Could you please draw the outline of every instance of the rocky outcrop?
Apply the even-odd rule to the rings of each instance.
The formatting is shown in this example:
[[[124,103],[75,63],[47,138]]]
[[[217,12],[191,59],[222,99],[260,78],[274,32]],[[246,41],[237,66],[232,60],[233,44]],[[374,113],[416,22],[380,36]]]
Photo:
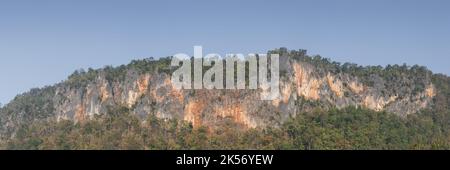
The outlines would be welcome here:
[[[409,94],[381,94],[384,89],[363,85],[356,77],[343,73],[320,72],[317,68],[310,64],[293,60],[287,60],[288,74],[282,78],[280,88],[281,98],[273,101],[265,101],[259,100],[259,90],[175,90],[170,83],[170,74],[138,74],[132,70],[128,70],[126,78],[123,82],[109,82],[100,73],[95,81],[89,84],[85,88],[75,89],[64,86],[57,87],[55,98],[55,114],[58,119],[72,119],[78,121],[82,121],[95,115],[105,113],[109,105],[120,105],[128,107],[135,113],[144,117],[148,114],[154,114],[161,118],[175,118],[191,122],[196,127],[202,125],[212,125],[224,119],[230,119],[251,128],[278,125],[297,112],[307,110],[308,107],[299,108],[299,101],[313,101],[321,103],[321,107],[336,107],[340,108],[349,106],[366,107],[378,111],[386,110],[403,116],[427,107],[434,95],[434,86],[430,83],[424,91],[415,95]]]
[[[437,92],[430,80],[425,81],[426,88],[413,94],[414,87],[406,88],[412,90],[396,90],[386,86],[386,81],[376,75],[372,75],[370,79],[374,81],[375,85],[369,85],[361,81],[361,77],[343,72],[334,72],[297,59],[288,55],[282,55],[280,59],[284,74],[280,79],[280,98],[272,101],[266,101],[260,100],[260,90],[178,90],[173,88],[170,79],[170,74],[157,71],[142,73],[132,68],[126,69],[124,79],[109,79],[105,70],[100,69],[94,78],[83,87],[74,87],[65,82],[53,86],[52,103],[52,112],[48,118],[54,118],[58,120],[68,119],[77,122],[92,119],[95,115],[106,114],[111,106],[121,106],[129,108],[133,113],[143,118],[149,114],[153,114],[162,119],[175,119],[184,120],[192,123],[195,128],[201,125],[212,127],[222,121],[230,119],[246,127],[253,128],[259,128],[269,126],[278,126],[299,112],[306,112],[316,107],[329,108],[334,107],[341,108],[349,106],[366,107],[378,111],[386,111],[403,116],[414,113],[429,106]],[[8,118],[3,117],[4,127],[7,122],[9,127],[15,123],[8,122]],[[398,87],[405,87],[405,84],[399,83]]]

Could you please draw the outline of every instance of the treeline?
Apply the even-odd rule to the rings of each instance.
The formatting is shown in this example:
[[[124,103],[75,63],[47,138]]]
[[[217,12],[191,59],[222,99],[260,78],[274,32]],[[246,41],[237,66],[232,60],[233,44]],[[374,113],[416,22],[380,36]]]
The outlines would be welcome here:
[[[150,116],[144,121],[129,113],[128,109],[122,107],[111,109],[109,113],[86,122],[76,123],[69,121],[48,121],[36,123],[21,127],[14,138],[4,143],[3,149],[150,149],[276,149],[396,149],[450,149],[450,138],[448,112],[445,116],[425,111],[421,113],[404,118],[384,112],[379,112],[358,108],[333,109],[328,111],[318,109],[312,112],[299,114],[278,128],[252,129],[243,130],[231,121],[226,121],[213,130],[206,127],[193,128],[190,124],[182,121],[158,119],[154,116]],[[436,119],[436,116],[446,119]]]
[[[96,69],[88,68],[87,70],[81,69],[75,71],[71,74],[65,82],[65,84],[73,88],[84,88],[87,84],[92,82],[101,74],[111,83],[115,81],[124,81],[126,77],[128,72],[134,71],[138,74],[150,73],[155,74],[164,73],[169,74],[174,69],[170,67],[171,57],[169,56],[167,57],[163,57],[156,60],[152,57],[144,59],[138,60],[132,60],[129,64],[125,65],[121,65],[116,67],[110,66],[106,66],[100,69]]]

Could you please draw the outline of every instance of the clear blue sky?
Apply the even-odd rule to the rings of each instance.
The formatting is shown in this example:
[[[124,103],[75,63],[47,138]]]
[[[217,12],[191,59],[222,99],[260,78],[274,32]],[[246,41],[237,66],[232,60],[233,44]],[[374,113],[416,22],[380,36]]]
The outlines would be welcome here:
[[[337,0],[319,1],[315,0],[307,1],[232,1],[228,0],[218,1],[148,1],[126,0],[119,1],[107,0],[56,0],[52,1],[40,0],[0,0],[0,75],[2,79],[0,86],[0,103],[6,103],[16,95],[35,87],[54,84],[63,80],[76,69],[89,67],[98,68],[108,65],[125,64],[136,58],[168,56],[179,52],[192,53],[194,45],[203,45],[205,51],[223,54],[231,52],[235,53],[262,52],[279,47],[286,47],[290,49],[307,49],[310,54],[319,54],[340,62],[348,61],[363,65],[410,64],[418,64],[426,66],[435,72],[450,74],[450,1],[442,0],[387,0],[347,1]]]

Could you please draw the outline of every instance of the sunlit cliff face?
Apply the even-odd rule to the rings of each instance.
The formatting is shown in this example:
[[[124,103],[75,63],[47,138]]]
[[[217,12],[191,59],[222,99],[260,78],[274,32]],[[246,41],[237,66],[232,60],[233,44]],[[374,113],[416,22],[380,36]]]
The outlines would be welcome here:
[[[260,89],[256,90],[247,89],[243,90],[180,90],[174,89],[170,81],[170,75],[165,73],[139,74],[132,70],[128,71],[125,80],[109,82],[100,74],[95,81],[82,88],[69,88],[63,85],[57,88],[55,96],[55,113],[58,119],[70,119],[78,121],[83,121],[91,118],[95,115],[106,113],[108,106],[115,105],[127,107],[135,114],[143,116],[154,114],[158,117],[165,119],[174,119],[184,120],[192,123],[194,127],[205,126],[212,126],[225,120],[231,120],[249,128],[256,128],[270,126],[278,126],[290,117],[295,115],[299,112],[308,111],[312,105],[304,104],[310,102],[317,102],[319,107],[328,108],[335,107],[340,108],[348,106],[364,107],[378,111],[388,111],[402,116],[414,113],[429,106],[436,92],[434,86],[430,81],[424,90],[415,94],[409,93],[400,94],[396,93],[386,93],[383,86],[373,87],[362,83],[359,78],[343,73],[332,73],[307,63],[287,59],[284,69],[288,71],[280,80],[280,98],[272,101],[266,101],[260,100]]]

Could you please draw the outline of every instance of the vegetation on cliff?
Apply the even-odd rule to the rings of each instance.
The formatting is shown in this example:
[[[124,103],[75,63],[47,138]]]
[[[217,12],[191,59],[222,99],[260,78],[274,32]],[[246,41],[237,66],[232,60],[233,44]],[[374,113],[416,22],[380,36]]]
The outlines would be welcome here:
[[[298,110],[285,121],[272,127],[241,128],[245,125],[223,116],[224,121],[213,126],[202,126],[194,127],[191,123],[178,119],[157,118],[156,103],[165,103],[163,99],[153,100],[157,93],[168,93],[169,89],[155,89],[152,97],[131,93],[118,97],[113,97],[115,92],[126,91],[121,86],[111,87],[122,82],[135,80],[127,78],[144,74],[153,75],[169,75],[173,68],[169,67],[170,57],[157,60],[150,59],[136,60],[127,65],[115,67],[108,66],[102,69],[77,70],[65,81],[52,86],[32,90],[18,96],[11,102],[0,108],[0,148],[5,149],[450,149],[450,79],[447,75],[434,74],[423,66],[390,65],[386,67],[376,66],[359,66],[355,64],[333,62],[320,56],[307,56],[305,50],[289,51],[285,47],[268,52],[280,54],[280,59],[287,57],[293,60],[309,64],[317,68],[314,73],[328,79],[328,73],[338,74],[343,73],[358,80],[363,85],[354,85],[355,91],[360,87],[369,87],[379,96],[398,96],[402,102],[391,107],[403,107],[399,110],[419,110],[415,108],[411,109],[407,106],[422,105],[421,99],[415,99],[415,93],[424,93],[432,81],[436,91],[432,91],[427,106],[416,113],[399,115],[388,111],[376,111],[361,107],[356,108],[352,106],[338,109],[334,106],[318,100],[308,100],[299,95],[292,106]],[[81,121],[70,119],[57,119],[55,115],[55,106],[68,113],[78,112],[86,114],[86,106],[93,106],[92,101],[108,103],[114,103],[101,107],[108,107],[106,113],[94,114],[94,118]],[[84,98],[89,85],[93,86],[100,82],[106,84],[104,89],[100,88],[92,90],[105,90],[105,95],[91,96],[91,101]],[[144,116],[136,114],[136,104],[141,107],[150,105],[151,112],[142,108],[141,111],[149,114]],[[127,99],[131,95],[135,101],[123,106],[114,102]],[[341,95],[350,99],[359,98],[346,89]],[[80,101],[67,99],[67,94],[79,97]],[[284,77],[294,74],[284,70],[279,70]],[[296,95],[293,91],[288,91],[287,101],[290,101],[291,94]],[[135,102],[145,97],[149,97],[147,102]],[[336,79],[330,76],[328,84],[333,84]],[[64,90],[67,92],[55,98],[56,93]],[[266,114],[259,115],[278,114],[265,109]],[[125,83],[121,83],[125,88],[133,89]],[[191,113],[200,117],[206,113]],[[318,86],[317,90],[330,91],[334,88],[324,90]],[[98,81],[99,77],[104,77],[105,82]],[[343,86],[353,86],[344,81]],[[61,107],[61,102],[71,107]],[[151,90],[144,88],[145,94]],[[192,95],[200,95],[193,90]],[[148,82],[140,84],[148,86]],[[91,105],[83,105],[84,101]],[[409,97],[401,99],[402,95]],[[81,111],[74,110],[79,107]]]

